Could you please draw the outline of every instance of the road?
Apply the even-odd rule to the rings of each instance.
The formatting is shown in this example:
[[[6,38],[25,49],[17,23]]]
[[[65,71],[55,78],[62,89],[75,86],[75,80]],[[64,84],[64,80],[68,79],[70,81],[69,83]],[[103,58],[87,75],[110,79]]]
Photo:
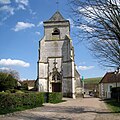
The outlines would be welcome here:
[[[86,96],[85,97],[85,98],[72,99],[70,98],[65,98],[66,101],[58,104],[51,104],[47,103],[42,107],[34,108],[36,109],[27,110],[20,112],[16,112],[13,114],[6,115],[4,116],[0,116],[0,120],[120,120],[120,114],[111,113],[107,108],[103,101],[102,101],[98,98],[94,98]]]

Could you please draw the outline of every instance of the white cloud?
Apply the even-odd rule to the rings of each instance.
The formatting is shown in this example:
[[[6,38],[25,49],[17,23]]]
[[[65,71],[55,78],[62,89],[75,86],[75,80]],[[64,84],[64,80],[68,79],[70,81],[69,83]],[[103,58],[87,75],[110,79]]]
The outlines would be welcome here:
[[[26,23],[28,22],[24,23],[26,22],[17,22],[16,26],[14,26],[16,27],[12,29],[17,32],[18,31],[29,28],[35,27],[35,25],[31,23]]]
[[[90,12],[94,12],[94,10],[96,10],[94,6],[90,7],[92,6],[86,6],[85,8],[79,7],[78,6],[78,10],[82,13],[86,13],[91,15],[89,16],[93,16],[94,15]]]
[[[32,12],[34,11],[31,9],[29,9],[30,14],[34,16],[35,14],[36,16],[36,12]]]
[[[77,66],[77,69],[80,70],[87,70],[92,69],[96,66]]]
[[[43,21],[42,21],[38,23],[37,27],[39,27],[43,25]]]
[[[16,2],[17,3],[22,4],[26,6],[28,6],[29,1],[27,0],[15,0]]]
[[[5,6],[0,7],[0,11],[6,12],[12,15],[14,14],[14,8],[7,5],[3,5]]]
[[[15,66],[28,67],[30,66],[30,64],[21,60],[17,60],[7,59],[1,59],[0,61],[0,65],[7,66]]]
[[[85,65],[87,63],[83,61],[84,62],[80,62],[79,65]]]
[[[0,0],[0,4],[10,4],[12,2],[9,0]]]
[[[34,32],[38,35],[40,35],[40,32]]]
[[[17,8],[17,10],[21,10],[20,9],[24,10],[27,9],[23,6],[25,5],[19,4]]]
[[[1,69],[0,67],[0,70],[4,71],[4,70],[8,71],[12,69],[6,67],[2,67]]]
[[[82,7],[78,7],[78,9],[81,13],[87,15],[85,16],[82,16],[82,20],[83,19],[89,23],[90,23],[97,22],[92,19],[97,17],[96,16],[95,12],[98,13],[102,15],[102,11],[100,9],[98,10],[99,9],[95,7],[97,6],[91,6],[93,7],[89,6],[87,6],[83,8]],[[86,17],[89,16],[91,17]],[[101,7],[102,9],[102,6]]]
[[[86,25],[79,25],[81,26],[77,26],[77,28],[88,32],[94,32],[94,29]]]

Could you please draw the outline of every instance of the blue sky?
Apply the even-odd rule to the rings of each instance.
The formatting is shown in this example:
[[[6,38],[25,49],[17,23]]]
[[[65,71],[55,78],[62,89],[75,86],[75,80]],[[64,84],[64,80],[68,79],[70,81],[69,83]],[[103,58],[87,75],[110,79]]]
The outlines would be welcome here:
[[[12,69],[18,71],[20,76],[20,79],[36,79],[37,77],[37,69],[38,51],[38,47],[39,41],[43,36],[44,35],[43,22],[47,20],[55,13],[57,9],[56,0],[0,0],[0,69]],[[58,7],[59,11],[60,11],[64,18],[69,19],[71,23],[71,38],[73,39],[73,43],[75,51],[75,61],[80,74],[86,78],[103,76],[105,74],[106,70],[104,70],[99,67],[97,62],[92,58],[91,54],[86,48],[83,43],[79,42],[79,40],[72,34],[74,33],[76,29],[69,16],[70,14],[69,6],[67,4],[67,0],[61,0]]]

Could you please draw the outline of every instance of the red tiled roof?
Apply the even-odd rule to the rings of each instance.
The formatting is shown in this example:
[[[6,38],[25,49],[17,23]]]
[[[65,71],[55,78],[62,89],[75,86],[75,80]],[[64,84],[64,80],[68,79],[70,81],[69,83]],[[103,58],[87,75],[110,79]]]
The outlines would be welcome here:
[[[27,83],[29,87],[34,87],[35,83],[35,80],[26,80],[22,81],[24,84]]]
[[[118,74],[113,73],[115,72],[109,72],[105,74],[105,75],[100,82],[101,83],[109,83],[120,82],[120,73]]]

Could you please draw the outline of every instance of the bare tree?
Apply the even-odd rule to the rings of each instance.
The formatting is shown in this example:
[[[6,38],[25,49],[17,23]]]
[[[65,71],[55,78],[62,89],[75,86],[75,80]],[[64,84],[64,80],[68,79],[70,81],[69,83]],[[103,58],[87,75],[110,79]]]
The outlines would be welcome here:
[[[77,33],[78,37],[82,40],[86,40],[89,44],[90,45],[89,48],[92,52],[93,54],[103,66],[112,67],[116,67],[120,66],[120,0],[69,0],[72,12],[73,20],[75,25],[78,29],[77,28]]]
[[[0,72],[5,73],[7,74],[6,79],[8,75],[11,75],[14,79],[19,80],[20,79],[19,74],[16,70],[9,69],[5,70],[7,69],[3,70],[0,70]]]

